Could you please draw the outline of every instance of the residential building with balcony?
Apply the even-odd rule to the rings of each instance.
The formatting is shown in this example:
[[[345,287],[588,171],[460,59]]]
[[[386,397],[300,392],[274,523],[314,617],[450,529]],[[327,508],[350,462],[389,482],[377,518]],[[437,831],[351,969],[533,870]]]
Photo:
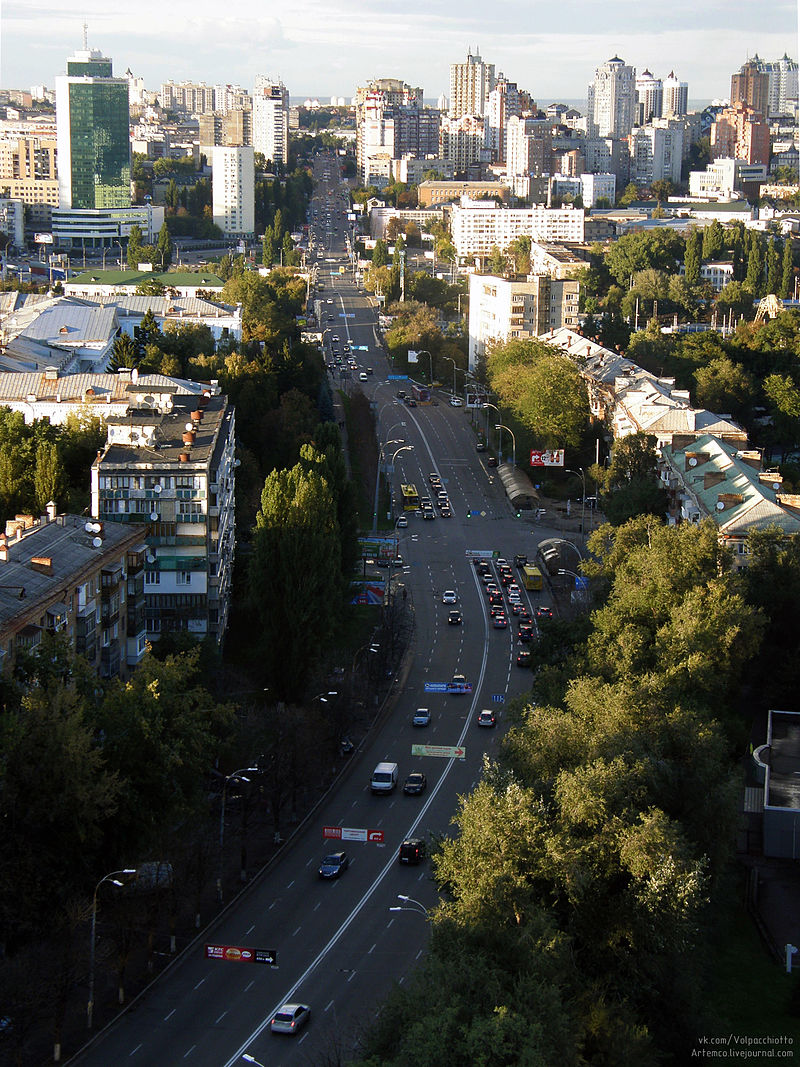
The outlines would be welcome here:
[[[532,339],[552,330],[564,327],[576,328],[578,324],[579,284],[577,280],[552,278],[547,275],[531,275],[527,277],[507,278],[491,275],[470,274],[469,279],[469,369],[473,373],[493,344],[520,339]]]
[[[228,236],[252,236],[255,230],[255,176],[253,147],[228,147],[216,146],[213,151],[212,176],[212,210],[214,223]]]
[[[55,505],[48,505],[48,513],[40,518],[21,515],[6,523],[5,532],[0,535],[0,663],[4,671],[11,670],[22,652],[35,652],[46,633],[64,635],[76,653],[82,655],[101,678],[128,677],[141,661],[147,649],[144,603],[144,568],[146,549],[141,530],[92,521],[77,515],[57,515]]]
[[[131,405],[126,414],[107,418],[107,443],[94,462],[91,473],[91,508],[94,518],[106,524],[117,523],[139,528],[147,545],[144,580],[147,639],[157,641],[164,632],[185,631],[198,638],[208,637],[221,644],[228,622],[234,552],[235,413],[214,383],[193,400],[171,386],[132,391]]]
[[[504,251],[513,239],[525,235],[538,242],[581,244],[584,239],[584,210],[570,207],[553,209],[538,206],[522,209],[499,208],[494,205],[480,202],[466,202],[462,201],[462,205],[454,208],[451,217],[451,234],[458,256],[466,259],[485,260],[495,247]]]

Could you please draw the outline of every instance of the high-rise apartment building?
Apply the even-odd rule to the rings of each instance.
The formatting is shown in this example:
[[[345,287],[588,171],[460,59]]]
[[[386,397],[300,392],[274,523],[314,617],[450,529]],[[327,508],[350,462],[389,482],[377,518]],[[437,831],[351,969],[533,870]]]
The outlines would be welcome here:
[[[177,83],[169,81],[162,84],[159,90],[158,97],[160,104],[165,111],[189,115],[209,114],[215,111],[215,88],[204,83],[181,82]]]
[[[442,119],[439,136],[439,155],[452,163],[457,174],[465,173],[474,164],[490,161],[490,152],[486,145],[486,121],[482,116],[466,114],[456,119],[446,115]]]
[[[633,129],[629,137],[630,165],[630,180],[640,185],[648,185],[657,180],[667,180],[676,185],[680,182],[681,174],[683,139],[683,131],[680,124],[661,119],[654,119],[651,123]]]
[[[439,134],[440,112],[423,106],[423,90],[419,87],[411,87],[401,79],[374,79],[369,85],[356,90],[357,162],[362,181],[366,184],[386,184],[391,177],[392,162],[407,156],[420,158],[439,155]]]
[[[218,112],[205,113],[197,116],[199,143],[204,149],[219,145],[232,147],[252,145],[252,112],[248,109],[235,109],[226,113]]]
[[[727,158],[742,160],[750,164],[769,164],[770,140],[769,127],[761,113],[741,102],[737,102],[719,113],[716,120],[711,126],[710,139],[710,152],[712,160]]]
[[[520,106],[518,86],[515,82],[508,81],[500,74],[493,89],[489,94],[487,108],[489,148],[492,154],[493,160],[499,163],[505,162],[507,157],[506,138],[506,130],[508,122],[511,117],[520,115]]]
[[[253,138],[252,142],[254,150],[263,154],[266,159],[285,166],[288,162],[289,94],[281,80],[260,75],[256,77],[253,98]]]
[[[495,86],[495,65],[484,63],[478,53],[473,55],[470,49],[466,62],[450,64],[450,108],[449,115],[451,119],[458,119],[465,115],[476,115],[483,116],[487,113],[489,95]]]
[[[61,209],[97,209],[126,207],[130,204],[129,84],[127,78],[113,78],[111,60],[98,51],[85,48],[68,58],[66,74],[56,78],[56,96],[59,199]]]
[[[662,113],[664,88],[662,80],[654,76],[648,69],[637,75],[636,80],[637,112],[636,121],[638,125],[645,125],[655,117],[660,117]]]
[[[663,97],[662,118],[677,118],[686,115],[688,111],[688,82],[680,81],[675,75],[672,70],[663,83]]]
[[[587,136],[591,138],[608,138],[619,139],[627,137],[631,132],[636,114],[636,80],[634,68],[625,64],[620,58],[616,56],[597,68],[594,81],[588,88]]]
[[[741,103],[746,105],[763,118],[767,118],[769,102],[769,74],[761,69],[761,61],[756,58],[747,62],[741,67],[739,72],[732,75],[731,80],[731,106]]]
[[[213,222],[228,236],[248,236],[253,234],[255,229],[254,184],[254,150],[252,146],[240,147],[216,146],[213,151],[212,161],[212,202]]]
[[[509,116],[505,131],[506,156],[505,161],[507,174],[512,177],[549,174],[551,169],[551,150],[552,146],[551,123],[529,116]]]

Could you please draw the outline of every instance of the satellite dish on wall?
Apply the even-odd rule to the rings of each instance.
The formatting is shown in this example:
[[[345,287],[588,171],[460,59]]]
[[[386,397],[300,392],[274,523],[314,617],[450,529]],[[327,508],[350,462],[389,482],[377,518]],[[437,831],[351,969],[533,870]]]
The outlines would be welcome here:
[[[185,429],[187,432],[191,432],[194,428],[193,423],[188,421],[185,425]]]
[[[90,533],[94,532],[93,529],[93,524],[91,521],[87,521],[84,526],[85,532]]]
[[[151,564],[155,562],[155,556],[153,553],[149,552],[146,555],[146,561]]]
[[[150,520],[154,522],[158,520],[159,516],[158,512],[154,511],[153,510],[150,514]]]
[[[102,547],[103,541],[99,536],[95,536],[92,541],[93,547],[98,548]]]
[[[698,461],[696,457],[693,456],[688,459],[688,464],[691,468],[696,466]]]
[[[157,484],[153,487],[155,494],[160,494],[162,490],[162,488],[161,484]]]
[[[779,482],[774,482],[772,486],[773,489],[777,491],[781,488],[781,483]]]
[[[716,505],[716,509],[717,511],[721,511],[725,509],[725,505],[723,501],[718,501]]]
[[[138,382],[139,376],[139,371],[137,367],[134,367],[131,373],[131,380],[134,384]]]

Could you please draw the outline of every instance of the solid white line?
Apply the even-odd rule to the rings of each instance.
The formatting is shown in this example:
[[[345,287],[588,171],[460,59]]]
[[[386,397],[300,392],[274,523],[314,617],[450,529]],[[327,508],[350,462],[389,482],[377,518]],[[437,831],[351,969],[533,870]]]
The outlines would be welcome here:
[[[195,991],[196,990],[204,983],[205,979],[206,978],[202,978],[194,987]]]
[[[214,1025],[218,1025],[225,1016],[227,1013],[227,1011],[225,1011],[216,1020]]]
[[[356,919],[386,877],[395,867],[395,855],[393,849],[390,858],[347,917],[288,992],[278,1002],[272,1010],[244,1041],[235,1053],[222,1067],[233,1067],[252,1043],[267,1027],[272,1017],[281,1005],[290,999],[326,957],[349,927]],[[488,663],[488,629],[486,617],[484,615],[484,649],[480,672],[473,690],[474,694],[457,745],[462,745],[479,700],[479,694]],[[411,837],[422,822],[440,790],[443,786],[456,761],[450,758],[438,781],[419,810],[417,818],[404,836]],[[474,569],[470,567],[476,589],[481,592]],[[348,978],[349,983],[357,972],[353,971]]]
[[[142,1046],[141,1042],[140,1044],[135,1047],[129,1054],[129,1058],[135,1055],[139,1050]]]
[[[185,1059],[191,1055],[191,1054],[197,1046],[194,1045],[184,1054],[183,1058]]]
[[[325,1013],[326,1012],[334,1005],[334,1000],[332,999],[326,1006],[324,1009]]]
[[[168,1021],[175,1012],[178,1009],[174,1008],[164,1017],[164,1021]]]

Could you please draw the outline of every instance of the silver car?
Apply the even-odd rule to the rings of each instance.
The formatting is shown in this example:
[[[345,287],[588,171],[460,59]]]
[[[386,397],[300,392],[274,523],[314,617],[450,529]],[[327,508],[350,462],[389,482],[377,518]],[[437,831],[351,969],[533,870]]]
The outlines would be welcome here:
[[[276,1013],[270,1023],[271,1032],[278,1033],[296,1034],[307,1022],[310,1016],[310,1007],[304,1004],[296,1003],[285,1003]]]

